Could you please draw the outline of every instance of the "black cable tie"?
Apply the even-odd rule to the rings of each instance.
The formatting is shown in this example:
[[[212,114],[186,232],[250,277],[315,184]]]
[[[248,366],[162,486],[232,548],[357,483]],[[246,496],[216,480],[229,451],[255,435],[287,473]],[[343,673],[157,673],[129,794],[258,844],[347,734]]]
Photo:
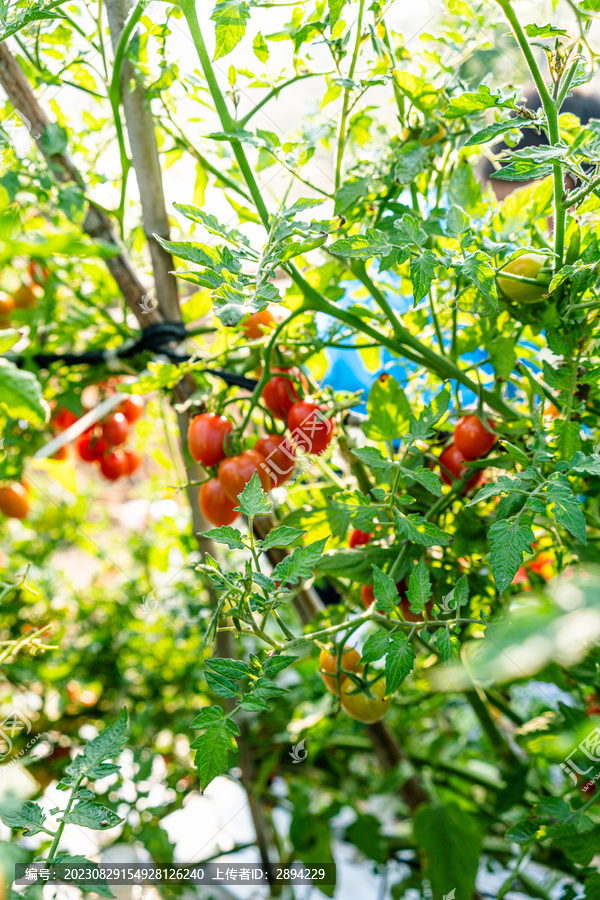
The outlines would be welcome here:
[[[39,368],[48,368],[55,363],[61,363],[68,367],[82,365],[99,366],[107,363],[108,359],[128,359],[142,352],[164,355],[171,363],[183,363],[192,359],[190,355],[180,354],[166,345],[175,342],[181,343],[188,335],[185,323],[177,321],[166,321],[152,324],[141,332],[139,338],[127,340],[119,347],[102,350],[91,350],[78,354],[70,352],[52,354],[48,353],[34,354],[30,357],[8,353],[3,356],[21,368],[31,358]],[[218,377],[230,386],[235,386],[252,392],[258,383],[257,379],[251,379],[237,373],[221,369],[206,368],[199,371]]]

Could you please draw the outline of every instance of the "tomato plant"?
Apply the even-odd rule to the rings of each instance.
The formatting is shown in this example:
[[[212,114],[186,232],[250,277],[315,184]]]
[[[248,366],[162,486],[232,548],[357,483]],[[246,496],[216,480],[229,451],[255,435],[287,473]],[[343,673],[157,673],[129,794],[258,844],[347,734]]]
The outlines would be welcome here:
[[[120,858],[154,860],[163,870],[178,859],[326,872],[311,885],[247,884],[257,896],[387,896],[408,900],[534,897],[589,900],[597,896],[598,790],[600,475],[600,101],[594,95],[600,10],[593,0],[435,4],[342,0],[134,3],[30,0],[0,8],[0,258],[0,595],[3,613],[0,640],[0,898],[37,898],[54,885],[14,881],[14,864],[80,867]],[[213,839],[199,849],[187,842],[199,813]],[[109,897],[111,884],[80,878],[73,887]],[[248,821],[214,815],[213,810],[247,810]],[[159,894],[180,893],[188,884],[160,884]]]

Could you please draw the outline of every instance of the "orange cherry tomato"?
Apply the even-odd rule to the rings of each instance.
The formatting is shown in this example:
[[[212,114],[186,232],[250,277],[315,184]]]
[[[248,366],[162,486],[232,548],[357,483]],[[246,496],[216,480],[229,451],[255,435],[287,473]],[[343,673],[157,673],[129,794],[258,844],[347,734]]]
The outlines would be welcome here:
[[[454,444],[466,460],[470,461],[478,459],[485,455],[490,451],[496,440],[496,436],[489,431],[478,416],[472,415],[461,418],[454,429]],[[492,429],[494,424],[488,418],[488,424]]]
[[[295,451],[294,447],[285,435],[267,434],[259,438],[254,448],[265,457],[270,479],[270,487],[275,487],[281,485],[290,478],[294,471],[295,463]]]
[[[271,330],[275,324],[275,319],[270,310],[266,309],[250,315],[243,320],[241,324],[243,332],[248,340],[255,340],[264,337],[266,331]]]
[[[50,270],[43,265],[39,260],[31,259],[28,266],[28,270],[30,277],[35,284],[42,285],[50,277]]]
[[[0,490],[0,511],[6,516],[10,518],[24,519],[28,515],[29,509],[28,493],[26,487],[22,484],[18,482],[12,482],[3,486]]]
[[[360,673],[362,669],[360,662],[361,657],[357,650],[353,648],[344,648],[341,657],[339,670],[337,652],[330,652],[328,649],[324,648],[320,651],[319,664],[319,668],[321,676],[326,687],[329,691],[339,697],[340,689],[347,677],[344,672],[350,671]]]
[[[13,298],[7,295],[2,295],[0,298],[0,326],[5,327],[10,324],[11,315],[15,308],[15,304]]]
[[[38,299],[38,294],[36,289],[30,285],[22,284],[15,292],[13,295],[14,306],[18,309],[32,309],[37,305]]]
[[[200,509],[207,520],[212,524],[219,527],[232,524],[240,513],[234,512],[237,503],[230,500],[226,495],[218,478],[213,478],[202,484],[200,491],[199,498]]]
[[[343,683],[341,693],[341,705],[345,712],[355,720],[367,724],[372,724],[383,719],[391,704],[391,699],[385,696],[385,682],[383,678],[370,686],[371,698],[364,691],[359,693],[357,687],[349,678]]]
[[[232,501],[236,501],[255,472],[257,472],[264,491],[268,491],[272,487],[269,472],[269,468],[263,455],[255,450],[247,450],[236,456],[229,457],[221,462],[218,472],[218,478],[227,497]]]
[[[205,466],[209,467],[219,464],[226,456],[226,439],[233,429],[232,421],[223,416],[218,416],[213,413],[203,413],[194,417],[190,422],[188,429],[188,448],[193,459],[200,462]]]

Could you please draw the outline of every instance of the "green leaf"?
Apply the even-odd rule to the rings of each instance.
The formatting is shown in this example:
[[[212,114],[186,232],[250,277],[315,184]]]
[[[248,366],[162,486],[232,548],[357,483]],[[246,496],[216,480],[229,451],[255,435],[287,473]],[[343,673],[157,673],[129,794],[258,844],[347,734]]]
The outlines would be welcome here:
[[[511,583],[523,559],[524,552],[531,552],[531,545],[536,539],[530,526],[518,524],[517,521],[503,520],[495,522],[489,530],[490,548],[490,557],[493,575],[499,594],[502,595],[504,591]]]
[[[21,335],[14,329],[0,329],[0,353],[4,353],[11,349],[20,339]]]
[[[539,824],[534,823],[529,817],[525,817],[509,829],[506,833],[506,839],[511,842],[520,843],[526,843],[534,837],[539,828]]]
[[[420,466],[412,470],[401,466],[401,472],[403,477],[420,484],[428,491],[436,496],[441,496],[442,492],[442,486],[438,474],[427,467]]]
[[[501,439],[500,443],[506,450],[509,456],[517,462],[526,467],[530,466],[530,460],[525,451],[520,447],[505,440]]]
[[[410,434],[415,439],[426,439],[431,436],[431,429],[442,417],[447,411],[451,397],[450,387],[446,387],[437,395],[433,399],[420,415],[418,419],[411,415],[410,418]]]
[[[416,513],[405,515],[395,510],[395,517],[398,536],[406,538],[413,543],[423,546],[448,546],[451,541],[450,537],[437,526]]]
[[[505,133],[508,131],[522,128],[525,124],[524,120],[512,118],[511,119],[490,124],[472,134],[466,143],[466,146],[480,145],[492,141],[501,134]]]
[[[261,549],[264,551],[273,547],[281,547],[288,546],[295,541],[304,535],[307,531],[287,526],[280,526],[269,533],[262,543]]]
[[[241,690],[237,684],[224,676],[210,672],[206,672],[205,677],[208,687],[218,696],[229,698],[238,698],[242,696]]]
[[[432,594],[432,590],[430,574],[424,559],[422,558],[418,562],[410,575],[407,594],[411,610],[416,613],[423,611]]]
[[[311,578],[314,569],[321,560],[328,536],[303,547],[294,548],[294,552],[277,564],[271,575],[272,579],[283,585],[295,585],[302,579]]]
[[[100,830],[106,829],[115,826],[124,820],[117,815],[117,814],[100,803],[88,800],[83,800],[77,802],[73,809],[63,815],[62,821],[67,824],[73,824]]]
[[[0,407],[13,419],[24,419],[36,426],[43,426],[49,417],[49,409],[43,398],[41,386],[34,374],[24,369],[20,369],[8,360],[0,358]]]
[[[114,772],[119,767],[107,766],[105,761],[114,758],[120,751],[126,743],[128,732],[128,718],[126,710],[122,710],[118,718],[99,735],[86,744],[82,753],[77,756],[65,770],[65,774],[71,780],[62,779],[68,783],[74,783],[84,776],[89,778],[100,777],[107,774],[107,768]]]
[[[67,131],[60,125],[56,122],[50,122],[44,129],[41,140],[45,153],[50,156],[64,153],[67,150],[69,141]]]
[[[548,482],[547,489],[548,500],[553,504],[551,511],[558,523],[583,544],[587,544],[585,517],[579,501],[574,495],[566,476],[558,475]]]
[[[330,27],[332,30],[338,20],[342,10],[347,0],[328,0],[328,4],[330,19]]]
[[[446,219],[446,228],[449,235],[458,239],[470,229],[470,218],[460,206],[453,205],[448,212]]]
[[[32,835],[48,830],[44,828],[45,815],[36,802],[28,801],[17,811],[8,811],[2,812],[1,817],[4,824],[9,828],[24,829],[26,835]]]
[[[502,100],[500,92],[493,94],[488,86],[484,84],[480,84],[477,92],[466,92],[456,97],[452,98],[448,107],[444,115],[448,118],[457,118],[461,117],[490,108],[515,108],[514,100],[510,99]]]
[[[248,5],[244,0],[218,0],[210,19],[215,22],[216,46],[214,60],[218,59],[227,54],[237,45],[244,35],[246,27],[246,22],[250,15]]]
[[[253,50],[255,55],[263,64],[266,63],[269,57],[269,50],[262,34],[258,31],[253,41]]]
[[[236,509],[247,516],[252,517],[269,513],[272,509],[272,505],[266,493],[263,489],[258,473],[255,471],[241,493],[238,497],[239,505]]]
[[[565,36],[569,33],[565,30],[549,24],[542,26],[538,26],[535,24],[527,24],[525,27],[525,31],[528,37],[533,38],[533,37],[550,38],[557,36]]]
[[[225,327],[234,327],[247,315],[260,310],[265,305],[264,300],[259,297],[250,298],[242,291],[230,284],[223,284],[213,292],[212,297],[215,313]]]
[[[579,423],[572,421],[559,418],[554,420],[552,427],[552,432],[557,453],[560,459],[570,460],[576,452],[580,450],[581,446],[581,442],[579,434],[580,428]]]
[[[474,253],[467,255],[463,261],[456,263],[455,267],[457,272],[461,274],[474,284],[485,297],[497,307],[497,293],[495,277],[495,270],[492,264],[490,257],[482,251],[477,251]]]
[[[374,256],[386,256],[393,250],[386,235],[382,232],[374,228],[368,228],[365,234],[355,234],[335,242],[328,248],[332,254],[346,258],[352,258],[366,260]]]
[[[399,600],[399,596],[395,581],[375,564],[372,566],[373,578],[373,587],[377,608],[387,613],[392,613]]]
[[[437,259],[434,253],[430,250],[426,250],[420,256],[411,258],[410,267],[410,276],[413,289],[414,302],[417,303],[427,295],[430,289],[434,276]]]
[[[387,632],[383,629],[378,629],[377,631],[369,635],[363,647],[361,659],[361,664],[365,665],[375,661],[383,657],[387,651],[389,643],[389,637]]]
[[[457,900],[472,897],[475,890],[475,879],[478,869],[482,838],[480,826],[475,818],[455,804],[421,805],[416,811],[413,821],[413,835],[423,861],[425,877],[430,880],[433,897],[441,899],[445,895],[455,892]]]
[[[378,441],[387,441],[399,438],[406,431],[410,414],[410,405],[400,384],[390,375],[383,373],[373,385],[370,391],[367,403],[368,422],[363,425],[363,431],[368,438]]]
[[[221,675],[238,680],[247,676],[250,670],[248,664],[241,660],[226,658],[221,658],[217,657],[206,661],[206,665]]]
[[[222,526],[204,533],[203,536],[212,540],[218,543],[226,544],[231,549],[244,549],[245,545],[243,542],[241,532],[231,526]]]
[[[379,449],[368,446],[361,448],[353,448],[351,453],[355,456],[369,468],[375,470],[381,470],[385,472],[389,471],[392,464],[390,460],[384,457]]]
[[[451,634],[447,628],[439,628],[435,636],[436,644],[439,650],[442,661],[446,662],[458,654],[460,647],[460,642],[456,636]]]
[[[416,656],[412,644],[403,632],[398,631],[389,635],[389,646],[386,655],[385,662],[386,694],[393,694],[403,682],[413,668]]]
[[[397,157],[394,170],[394,180],[401,185],[407,185],[414,181],[422,170],[426,167],[429,152],[429,148],[423,146],[415,141],[411,141],[400,148],[399,154]]]
[[[524,158],[517,158],[512,160],[509,164],[491,174],[492,179],[512,181],[528,181],[532,179],[541,179],[552,173],[553,169],[551,165],[546,163],[538,163],[530,159]]]
[[[484,485],[484,486],[466,506],[468,507],[473,506],[484,500],[494,496],[497,496],[503,493],[509,494],[519,490],[523,490],[523,482],[519,477],[513,478],[501,475],[496,482],[491,482]]]
[[[201,789],[202,793],[214,779],[227,770],[229,753],[235,752],[237,748],[235,737],[239,732],[237,725],[230,719],[225,717],[223,710],[216,706],[202,708],[200,715],[192,723],[191,728],[201,729],[202,733],[189,746],[197,751],[194,762],[198,769]]]
[[[600,475],[600,454],[595,453],[590,455],[586,455],[579,451],[573,455],[569,463],[570,470],[578,473]]]

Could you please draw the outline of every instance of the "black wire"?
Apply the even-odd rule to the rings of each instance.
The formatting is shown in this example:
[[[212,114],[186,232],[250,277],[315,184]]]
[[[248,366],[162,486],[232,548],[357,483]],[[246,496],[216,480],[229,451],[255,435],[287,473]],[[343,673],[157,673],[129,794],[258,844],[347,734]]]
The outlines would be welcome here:
[[[29,356],[19,356],[7,353],[4,357],[20,367],[32,360],[39,368],[48,368],[56,362],[67,366],[90,365],[102,365],[112,358],[127,359],[146,351],[166,356],[173,363],[184,363],[193,357],[189,355],[178,354],[167,346],[174,342],[180,342],[189,334],[183,322],[161,322],[152,324],[143,330],[139,338],[125,343],[119,347],[108,350],[91,350],[78,354],[70,352],[60,353],[40,353]],[[199,371],[218,377],[230,386],[236,386],[252,392],[259,381],[227,370],[208,368]]]

